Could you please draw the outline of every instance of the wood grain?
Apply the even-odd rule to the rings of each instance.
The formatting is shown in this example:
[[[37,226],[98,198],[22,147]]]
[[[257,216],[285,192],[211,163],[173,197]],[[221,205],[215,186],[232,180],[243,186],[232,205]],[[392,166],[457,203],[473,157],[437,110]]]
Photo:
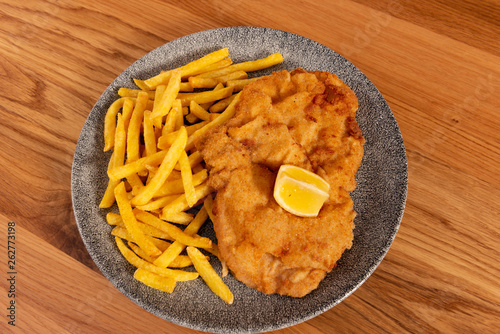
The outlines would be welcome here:
[[[218,27],[243,25],[262,26],[289,31],[315,40],[339,52],[364,72],[379,89],[389,103],[403,134],[409,165],[409,189],[406,210],[399,232],[387,256],[368,281],[338,306],[307,322],[273,333],[500,333],[500,224],[500,118],[500,57],[498,43],[500,36],[500,2],[455,0],[430,1],[382,0],[314,0],[268,0],[249,3],[245,1],[136,1],[0,0],[0,192],[1,254],[5,254],[6,223],[14,220],[18,226],[20,271],[18,332],[54,333],[138,332],[142,322],[148,332],[198,333],[155,317],[134,304],[107,282],[90,258],[79,235],[72,210],[70,183],[72,157],[80,131],[94,103],[112,80],[134,61],[160,45],[187,34]],[[2,266],[0,305],[7,304],[5,271]],[[13,330],[1,318],[1,332]]]

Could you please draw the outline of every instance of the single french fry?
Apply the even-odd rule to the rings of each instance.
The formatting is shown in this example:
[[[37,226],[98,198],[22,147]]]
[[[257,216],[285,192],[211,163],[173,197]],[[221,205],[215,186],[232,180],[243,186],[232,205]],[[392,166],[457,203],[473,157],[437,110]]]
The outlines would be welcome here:
[[[144,83],[144,80],[137,79],[133,79],[134,82],[141,90],[145,91],[149,91],[149,87]]]
[[[232,293],[227,286],[213,268],[209,262],[203,254],[196,248],[189,245],[186,249],[189,257],[190,257],[197,271],[212,291],[224,301],[229,304],[233,303],[234,298]]]
[[[141,91],[138,96],[136,102],[134,110],[131,117],[127,132],[127,162],[131,162],[140,159],[140,136],[141,128],[145,110],[147,105],[148,97],[147,93]]]
[[[179,132],[178,138],[176,140],[169,149],[155,175],[150,181],[142,190],[138,195],[134,197],[131,201],[133,205],[144,205],[152,198],[165,181],[177,162],[181,153],[184,152],[184,148],[187,140],[187,133],[184,127],[182,127]]]
[[[125,132],[123,119],[121,115],[122,114],[118,114],[117,124],[115,133],[114,148],[113,154],[109,164],[111,168],[122,166],[125,158],[125,150],[126,136]],[[108,208],[112,206],[115,201],[114,189],[118,184],[120,180],[109,180],[107,188],[99,205],[100,208]]]
[[[179,99],[177,99],[174,101],[173,108],[176,112],[175,113],[174,132],[175,131],[181,130],[179,129],[184,126],[183,112],[183,108]]]
[[[106,220],[109,225],[121,226],[125,226],[123,224],[123,221],[120,215],[113,212],[108,212],[106,216]]]
[[[185,117],[186,121],[187,121],[192,124],[197,122],[199,120],[198,116],[194,115],[196,114],[190,113]]]
[[[191,62],[179,68],[181,71],[183,77],[190,75],[209,65],[217,62],[229,56],[229,49],[225,48],[211,53]],[[145,84],[151,89],[154,89],[158,85],[167,83],[172,75],[173,70],[163,72],[156,76],[145,80]]]
[[[179,270],[175,270],[164,268],[160,268],[152,264],[151,264],[137,256],[134,252],[127,247],[120,238],[115,236],[115,241],[120,251],[126,260],[131,264],[137,268],[144,269],[164,277],[168,277],[172,278],[177,281],[186,281],[196,279],[200,274],[193,272],[188,272]]]
[[[247,72],[251,72],[267,68],[273,66],[282,62],[284,57],[279,53],[274,53],[266,57],[261,59],[250,61],[233,64],[225,68],[218,70],[208,72],[198,75],[198,77],[207,78],[215,78],[233,72],[241,70]]]
[[[125,226],[127,230],[133,238],[134,242],[138,244],[149,256],[157,256],[162,253],[152,242],[149,237],[144,234],[139,227],[136,219],[133,213],[132,208],[128,199],[126,191],[124,182],[120,182],[115,188],[115,191],[114,191],[117,204]]]
[[[175,280],[169,277],[163,277],[159,275],[153,273],[144,269],[138,268],[134,274],[134,278],[148,286],[153,288],[159,290],[169,293],[172,293],[174,289],[176,284]]]
[[[130,186],[134,189],[140,190],[141,189],[145,186],[137,173],[135,173],[127,176],[126,179]]]
[[[231,103],[218,117],[211,121],[207,124],[193,133],[188,139],[185,150],[191,150],[194,146],[195,141],[199,139],[205,132],[214,127],[220,125],[224,123],[229,119],[234,116],[235,112],[235,107],[239,99],[239,92],[238,94]]]
[[[162,220],[182,225],[188,225],[194,219],[193,214],[192,214],[185,212],[180,212],[167,217],[163,217]]]
[[[159,266],[157,267],[165,268],[185,249],[186,245],[176,240],[176,241],[169,246],[154,262],[154,265]],[[194,235],[199,230],[206,220],[208,216],[205,207],[202,207],[195,217],[184,230],[184,233],[188,235]]]
[[[160,218],[167,217],[189,209],[190,207],[186,199],[185,193],[183,194],[173,201],[169,203],[163,208],[161,213]],[[205,183],[195,187],[195,193],[196,201],[202,199],[214,190]]]
[[[188,206],[192,207],[196,204],[197,200],[195,190],[193,183],[193,176],[191,168],[188,157],[185,151],[182,151],[179,160],[180,167],[185,194],[186,199]]]
[[[182,106],[189,106],[190,102],[194,101],[200,104],[212,102],[225,98],[231,95],[233,91],[232,87],[229,88],[227,87],[221,89],[201,92],[193,93],[179,93],[177,97],[181,100]]]
[[[194,100],[190,102],[190,112],[197,116],[199,118],[203,120],[208,121],[210,120],[210,113],[208,112],[203,108],[196,102]]]
[[[152,100],[154,100],[155,96],[155,92],[153,91],[147,91],[135,89],[126,88],[124,87],[120,87],[118,91],[118,95],[122,97],[133,97],[137,98],[139,93],[141,92],[145,92],[148,94],[148,98]]]
[[[156,138],[153,125],[152,120],[150,116],[151,115],[151,111],[147,110],[144,112],[143,127],[143,135],[145,147],[145,152],[146,156],[151,155],[157,152],[157,147]]]
[[[214,88],[220,82],[215,78],[203,78],[192,76],[188,78],[190,85],[194,88]]]
[[[118,237],[125,240],[132,241],[133,241],[133,239],[129,232],[128,232],[124,226],[122,226],[116,225],[111,232],[111,235]]]
[[[190,82],[181,82],[180,84],[179,91],[182,92],[192,92],[194,89]]]
[[[203,248],[208,248],[212,247],[212,242],[210,239],[203,237],[194,237],[186,233],[179,228],[167,222],[162,220],[155,216],[147,212],[138,209],[134,209],[134,213],[137,219],[142,222],[151,226],[166,233],[174,239],[186,245]]]
[[[159,129],[161,127],[162,117],[167,115],[169,112],[175,99],[179,92],[181,79],[181,74],[182,74],[180,70],[174,70],[165,90],[165,91],[162,95],[160,103],[155,111],[152,112],[151,117],[155,126]]]
[[[160,85],[158,86],[157,86],[155,90],[154,89],[155,94],[152,112],[157,113],[158,113],[158,109],[160,106],[162,99],[162,97],[165,91],[167,86],[165,85]]]
[[[126,134],[128,131],[129,124],[133,113],[137,99],[135,98],[125,98],[125,99],[122,110],[122,116],[124,124],[124,129]]]
[[[108,151],[114,147],[114,141],[116,125],[116,121],[117,115],[119,111],[123,106],[125,98],[119,98],[112,103],[108,109],[105,116],[104,133],[104,139],[105,143],[104,148],[104,152]]]

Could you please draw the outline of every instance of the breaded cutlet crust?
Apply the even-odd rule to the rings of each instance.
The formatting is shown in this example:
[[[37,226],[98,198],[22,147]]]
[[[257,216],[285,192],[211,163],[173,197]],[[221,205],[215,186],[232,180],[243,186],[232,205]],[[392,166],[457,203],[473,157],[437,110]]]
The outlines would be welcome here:
[[[209,184],[218,191],[214,204],[214,228],[217,236],[220,254],[235,277],[247,285],[267,294],[276,293],[297,297],[301,297],[314,290],[329,271],[334,267],[344,251],[352,246],[355,211],[349,193],[356,188],[355,174],[360,165],[363,154],[364,139],[356,121],[357,98],[350,88],[334,75],[326,72],[308,72],[300,68],[291,72],[281,71],[253,82],[244,88],[236,108],[235,116],[223,125],[214,129],[201,138],[197,145],[209,169]],[[331,186],[329,197],[317,217],[310,218],[298,217],[282,209],[273,198],[274,183],[279,167],[283,164],[292,164],[309,170],[323,177]]]

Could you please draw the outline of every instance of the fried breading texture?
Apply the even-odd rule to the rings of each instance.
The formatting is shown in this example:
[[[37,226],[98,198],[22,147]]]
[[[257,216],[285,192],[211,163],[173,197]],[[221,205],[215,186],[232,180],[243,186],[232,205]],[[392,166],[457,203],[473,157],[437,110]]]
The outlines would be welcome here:
[[[364,139],[355,118],[358,102],[353,91],[336,76],[326,72],[308,72],[300,68],[291,72],[281,71],[258,80],[245,87],[236,108],[236,115],[223,125],[206,134],[197,144],[210,171],[209,184],[218,191],[214,204],[214,227],[218,241],[220,253],[235,277],[251,287],[268,294],[276,293],[298,297],[304,296],[315,289],[328,272],[332,270],[344,251],[352,245],[355,212],[349,192],[356,188],[355,174],[360,165],[363,154]],[[317,217],[307,218],[296,216],[282,209],[273,198],[273,189],[277,171],[282,164],[292,164],[312,171],[323,177],[331,186],[329,198]]]

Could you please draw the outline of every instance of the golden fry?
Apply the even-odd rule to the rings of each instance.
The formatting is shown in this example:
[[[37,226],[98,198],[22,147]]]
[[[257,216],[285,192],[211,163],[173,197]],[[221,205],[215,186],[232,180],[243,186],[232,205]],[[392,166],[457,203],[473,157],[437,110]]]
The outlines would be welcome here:
[[[127,131],[127,162],[131,162],[140,159],[140,135],[143,117],[144,117],[144,112],[147,106],[148,97],[147,93],[141,91],[138,96],[136,102],[134,110],[131,117],[129,125]]]
[[[150,118],[151,112],[152,111],[147,110],[144,112],[143,127],[143,135],[145,147],[145,152],[146,156],[151,155],[157,152],[157,148],[156,137],[151,117]]]
[[[189,160],[187,155],[184,150],[179,157],[179,161],[181,172],[182,179],[185,192],[186,201],[189,206],[192,207],[196,204],[197,200],[195,190],[193,183],[193,177],[191,168]]]
[[[200,119],[207,121],[211,120],[210,119],[210,113],[208,112],[203,108],[196,102],[195,101],[191,101],[190,104],[190,111]]]
[[[182,225],[187,225],[194,219],[193,214],[192,214],[185,212],[179,212],[179,213],[171,215],[167,217],[162,217],[162,220]]]
[[[189,77],[189,81],[190,85],[194,88],[214,88],[220,82],[215,78],[207,78],[193,77]]]
[[[149,87],[145,84],[144,80],[137,79],[133,79],[134,83],[142,90],[145,91],[149,91]]]
[[[203,254],[195,247],[188,246],[186,249],[189,257],[190,257],[197,271],[213,292],[227,303],[232,305],[234,298],[232,293],[229,289],[218,274],[215,271]]]
[[[113,212],[108,212],[108,214],[106,216],[106,221],[107,221],[109,225],[124,226],[123,223],[122,219],[120,215]]]
[[[104,133],[104,139],[105,143],[104,148],[104,152],[108,151],[114,147],[114,141],[116,125],[116,121],[117,115],[119,111],[123,106],[125,98],[119,98],[112,103],[108,109],[105,116]]]
[[[116,127],[114,144],[115,142],[115,148],[113,152],[112,157],[109,164],[111,168],[117,167],[123,165],[125,157],[125,150],[126,136],[125,132],[123,119],[121,115],[122,114],[118,114],[117,126]],[[99,205],[100,208],[108,208],[112,206],[115,201],[114,189],[118,184],[120,180],[113,180],[109,179],[107,188]]]

